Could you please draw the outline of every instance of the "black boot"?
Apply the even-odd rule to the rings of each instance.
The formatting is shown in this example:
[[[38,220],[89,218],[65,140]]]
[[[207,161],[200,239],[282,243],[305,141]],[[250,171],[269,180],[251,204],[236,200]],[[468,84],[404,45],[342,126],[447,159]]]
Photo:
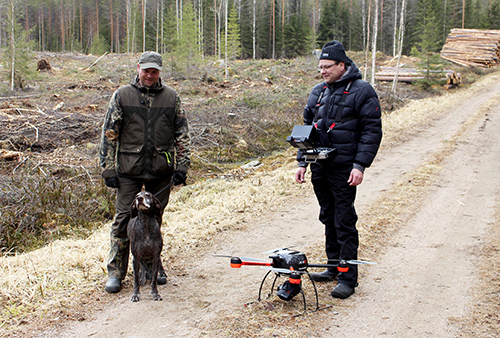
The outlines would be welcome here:
[[[116,278],[110,277],[112,278],[109,278],[105,285],[105,291],[109,293],[118,293],[121,289],[121,280],[120,278]]]
[[[163,269],[160,269],[159,273],[158,271],[157,284],[160,285],[165,285],[167,282],[167,278],[166,274]],[[146,273],[146,278],[147,280],[151,280],[152,278],[152,271],[150,270],[149,269]]]
[[[343,299],[347,298],[355,292],[353,287],[348,286],[347,284],[340,283],[331,291],[331,296],[335,298]]]
[[[321,282],[332,281],[337,277],[339,271],[331,269],[328,269],[320,273],[310,273],[309,275],[313,281],[317,282]]]

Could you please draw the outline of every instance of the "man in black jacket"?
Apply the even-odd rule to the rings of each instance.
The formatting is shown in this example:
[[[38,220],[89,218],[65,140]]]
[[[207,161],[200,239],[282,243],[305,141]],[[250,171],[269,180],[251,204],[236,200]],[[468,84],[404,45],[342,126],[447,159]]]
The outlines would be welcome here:
[[[115,293],[120,291],[122,281],[127,273],[129,256],[129,240],[127,236],[127,225],[130,218],[130,207],[137,193],[144,189],[155,195],[161,203],[163,213],[169,199],[171,182],[175,185],[186,184],[186,175],[190,165],[190,141],[186,116],[180,106],[180,99],[174,90],[164,85],[160,76],[162,65],[162,56],[155,52],[145,52],[141,56],[137,65],[137,76],[132,83],[117,90],[111,98],[102,128],[100,155],[100,163],[103,170],[102,175],[108,187],[117,188],[115,208],[116,212],[110,235],[110,252],[107,267],[109,277],[104,289],[108,292]],[[158,278],[158,284],[166,284],[166,276],[162,270]]]
[[[304,124],[314,126],[320,147],[335,148],[334,156],[311,163],[310,167],[312,184],[320,206],[320,220],[325,226],[326,243],[325,248],[327,257],[333,264],[340,260],[356,260],[359,243],[358,233],[356,228],[357,216],[354,206],[357,185],[362,183],[365,169],[371,165],[378,150],[382,138],[381,115],[380,105],[376,92],[370,84],[363,80],[359,70],[351,59],[347,57],[343,45],[336,40],[325,44],[320,55],[319,68],[324,81],[313,88],[304,111]],[[337,279],[338,284],[331,292],[332,297],[344,299],[354,293],[358,278],[357,266],[350,264],[348,271],[339,273],[335,268],[329,268],[323,272],[310,274],[314,281],[327,281]],[[304,183],[307,165],[299,149],[297,156],[299,166],[295,174],[295,180],[299,183]]]

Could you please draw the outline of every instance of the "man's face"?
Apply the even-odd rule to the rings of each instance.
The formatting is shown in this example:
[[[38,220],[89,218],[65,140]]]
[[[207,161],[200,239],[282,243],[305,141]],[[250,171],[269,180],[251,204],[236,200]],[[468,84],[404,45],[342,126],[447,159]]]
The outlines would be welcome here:
[[[326,83],[331,84],[340,79],[344,73],[345,69],[345,63],[326,59],[319,60],[319,67],[321,75]]]
[[[143,86],[148,87],[152,87],[158,82],[160,75],[160,70],[153,68],[141,69],[140,65],[137,65],[138,74],[139,78],[139,83]]]

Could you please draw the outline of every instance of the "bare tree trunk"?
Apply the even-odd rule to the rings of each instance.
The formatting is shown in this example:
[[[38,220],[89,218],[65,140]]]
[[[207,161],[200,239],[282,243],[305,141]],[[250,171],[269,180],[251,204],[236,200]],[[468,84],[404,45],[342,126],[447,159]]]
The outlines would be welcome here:
[[[15,55],[16,51],[15,50],[15,19],[14,2],[15,1],[11,0],[11,10],[10,25],[11,32],[10,30],[11,35],[10,40],[10,45],[12,53],[11,58],[11,91],[13,92],[15,88]]]
[[[397,56],[396,55],[397,43],[397,15],[398,0],[394,0],[394,22],[393,41],[393,57]]]
[[[466,28],[465,27],[464,25],[465,23],[465,0],[463,0],[462,5],[462,29]]]
[[[116,53],[120,53],[120,46],[121,48],[120,39],[120,26],[121,28],[120,20],[121,16],[120,13],[121,11],[119,6],[117,10],[115,21],[115,44],[116,46],[115,51]]]
[[[198,34],[199,48],[200,54],[204,59],[204,34],[203,36],[204,28],[203,5],[203,1],[199,1],[198,4],[198,15],[199,21],[198,30]]]
[[[282,0],[282,23],[281,36],[283,42],[284,40],[284,35],[285,19],[285,0]]]
[[[401,10],[400,21],[399,33],[398,52],[397,64],[396,65],[394,78],[392,86],[392,92],[396,93],[398,80],[399,70],[400,61],[402,53],[404,36],[405,26],[404,19],[405,21],[406,1],[407,0],[402,0]]]
[[[95,1],[96,10],[95,25],[96,23],[95,33],[98,37],[100,33],[99,28],[99,5],[98,0]]]
[[[376,52],[377,37],[378,27],[378,14],[379,0],[375,0],[375,10],[373,28],[372,52],[372,69],[371,80],[370,82],[373,87],[375,84],[375,72]]]
[[[64,19],[63,0],[61,0],[60,5],[60,20],[61,38],[61,51],[64,51],[65,49],[65,32]]]
[[[79,1],[80,16],[79,21],[79,39],[81,44],[82,50],[84,46],[83,43],[83,16],[82,5],[82,1],[80,0]]]
[[[44,17],[44,5],[43,0],[41,2],[41,18],[40,22],[41,40],[41,50],[44,51],[45,51],[45,36]]]
[[[154,51],[158,52],[159,50],[159,29],[160,19],[159,21],[160,15],[160,9],[159,2],[157,2],[157,9],[156,32],[156,50]]]
[[[272,16],[272,23],[273,39],[272,44],[273,48],[272,55],[272,59],[273,59],[277,58],[275,57],[276,37],[276,26],[275,28],[276,17],[275,8],[276,0],[272,0],[272,7],[273,11]]]
[[[71,47],[71,51],[74,51],[75,30],[76,19],[75,18],[75,0],[72,0],[71,19],[71,28],[69,36],[70,37]]]
[[[142,0],[142,28],[143,42],[142,51],[145,52],[146,38],[146,33],[145,29],[146,25],[146,1],[148,0]]]
[[[384,0],[379,0],[380,2],[380,12],[379,10],[380,16],[380,28],[379,30],[382,37],[384,36],[383,29],[384,31]],[[383,49],[385,45],[383,38],[382,40],[382,44],[383,42],[382,49]]]
[[[29,19],[28,6],[28,2],[29,1],[25,0],[25,31],[29,31]],[[30,38],[28,35],[27,38],[26,36],[28,42]]]
[[[228,73],[228,28],[228,1],[230,0],[225,0],[225,78],[227,79],[229,74]]]
[[[256,57],[256,0],[253,0],[253,9],[252,28],[252,58],[255,59]]]
[[[165,29],[164,28],[164,2],[165,1],[161,0],[161,38],[161,52],[162,54],[165,53],[164,33]]]
[[[366,30],[365,51],[365,55],[364,59],[365,63],[363,78],[363,79],[367,80],[368,60],[368,55],[370,39],[370,33],[371,29],[370,28],[371,8],[371,0],[369,0],[368,8],[368,12],[366,18],[367,18],[366,27],[365,26]]]
[[[132,31],[130,32],[131,34],[131,41],[130,52],[135,52],[136,42],[136,26],[137,14],[137,10],[134,10],[132,15],[131,13],[131,23]],[[134,9],[136,9],[137,1],[135,0],[133,0],[134,5]],[[130,10],[132,11],[132,9],[130,6]],[[132,7],[132,2],[131,5]]]
[[[179,38],[180,34],[180,21],[179,4],[179,0],[176,0],[176,26],[177,38]]]
[[[113,53],[114,51],[114,23],[113,4],[113,0],[110,0],[110,41],[110,52]]]

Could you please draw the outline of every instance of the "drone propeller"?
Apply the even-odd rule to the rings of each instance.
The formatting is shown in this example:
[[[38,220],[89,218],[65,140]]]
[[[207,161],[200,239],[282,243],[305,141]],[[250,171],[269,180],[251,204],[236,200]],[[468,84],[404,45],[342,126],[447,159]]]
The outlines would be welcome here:
[[[223,255],[216,254],[211,256],[217,257],[230,258],[237,257],[241,259],[242,261],[255,262],[267,262],[267,260],[262,259],[258,258],[248,257],[239,256]]]
[[[378,264],[374,262],[373,262],[357,260],[348,260],[332,259],[327,260],[330,262],[334,261],[335,262],[343,263],[344,262],[349,264],[358,265],[366,264],[371,265]]]

